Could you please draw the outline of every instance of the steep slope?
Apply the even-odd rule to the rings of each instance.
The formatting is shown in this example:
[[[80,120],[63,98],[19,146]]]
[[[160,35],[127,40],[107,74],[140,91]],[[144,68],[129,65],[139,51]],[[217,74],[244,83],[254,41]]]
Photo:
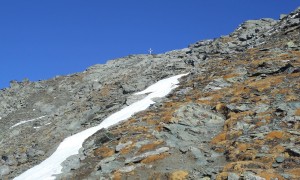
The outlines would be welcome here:
[[[0,151],[1,158],[0,175],[4,178],[12,178],[34,165],[47,158],[64,138],[100,123],[106,117],[137,100],[132,94],[163,78],[190,71],[189,75],[182,78],[180,86],[164,99],[153,99],[157,102],[146,110],[133,116],[129,120],[111,128],[100,130],[86,140],[78,156],[73,156],[63,163],[63,173],[57,176],[57,179],[139,179],[272,179],[300,179],[300,163],[300,96],[300,7],[290,14],[278,21],[269,19],[246,21],[231,34],[217,39],[201,41],[191,45],[187,48],[159,55],[136,55],[111,61],[105,65],[95,65],[84,72],[64,77],[58,77],[48,81],[12,83],[10,88],[1,91],[0,114],[1,112]],[[31,120],[15,126],[14,125],[25,120]]]
[[[14,176],[45,159],[52,154],[62,140],[71,135],[98,124],[109,115],[134,102],[141,97],[131,97],[132,93],[142,90],[146,87],[161,79],[186,72],[190,67],[190,65],[186,65],[183,60],[178,58],[185,51],[179,50],[161,55],[138,55],[130,56],[111,61],[104,65],[95,65],[83,72],[64,77],[57,77],[51,80],[36,82],[11,82],[11,87],[6,89],[1,90],[1,109],[0,154],[2,158],[1,163],[5,173],[11,172],[9,178]]]

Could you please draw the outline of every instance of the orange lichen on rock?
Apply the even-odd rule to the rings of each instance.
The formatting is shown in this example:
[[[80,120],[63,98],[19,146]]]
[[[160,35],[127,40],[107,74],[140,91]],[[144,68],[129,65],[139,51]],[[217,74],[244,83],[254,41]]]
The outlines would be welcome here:
[[[283,82],[283,80],[284,76],[280,75],[282,76],[274,76],[268,77],[264,79],[258,80],[253,81],[255,79],[253,79],[252,78],[252,82],[249,82],[249,86],[256,89],[261,92],[269,89],[274,86]]]
[[[121,180],[122,179],[122,175],[121,172],[117,171],[115,171],[113,175],[113,180]]]
[[[171,111],[164,111],[162,114],[162,120],[167,123],[168,123],[172,122],[173,118],[173,113],[175,112]]]
[[[251,146],[251,144],[247,144],[241,143],[243,144],[239,144],[238,143],[237,148],[239,151],[244,152]]]
[[[240,95],[246,94],[250,94],[250,90],[251,91],[249,87],[247,87],[242,84],[236,84],[233,88],[232,94],[233,92],[233,97],[242,96]]]
[[[120,149],[120,154],[124,155],[127,154],[133,150],[135,144],[134,143],[126,147],[121,150]]]
[[[300,108],[296,110],[295,113],[296,116],[300,116]]]
[[[299,178],[300,180],[300,168],[293,168],[295,169],[287,170],[288,175],[289,174],[290,174],[294,176],[294,178]]]
[[[229,175],[229,173],[227,172],[223,172],[219,173],[216,177],[216,180],[227,180]]]
[[[112,156],[112,154],[113,156],[115,152],[114,149],[109,148],[105,146],[98,148],[94,150],[94,154],[95,156],[99,156],[103,158]]]
[[[285,152],[286,148],[281,145],[277,145],[273,147],[270,151],[271,154],[273,154],[277,155],[282,153]]]
[[[148,125],[156,125],[160,122],[152,119],[147,119],[146,121]]]
[[[298,100],[298,96],[294,94],[290,94],[288,95],[287,95],[285,99],[287,103],[288,102],[294,101]]]
[[[246,170],[264,169],[268,169],[268,166],[265,164],[260,162],[252,161],[239,161],[235,162],[229,163],[224,166],[223,171],[228,172],[234,171],[235,172],[242,172]]]
[[[234,113],[236,112],[231,112],[227,115],[229,115],[229,119],[226,120],[224,126],[224,131],[229,131],[236,125],[237,121],[242,120],[244,117],[253,115],[255,113],[252,111],[246,111],[242,112]]]
[[[259,176],[266,179],[267,180],[273,180],[275,179],[280,180],[284,180],[284,178],[280,175],[276,173],[272,172],[272,170],[268,171],[263,171],[259,173],[258,172],[258,176]]]
[[[222,132],[224,133],[221,133],[214,137],[211,141],[212,144],[217,144],[221,142],[226,140],[226,132]]]
[[[163,141],[154,141],[154,142],[150,144],[146,144],[141,147],[138,151],[139,153],[143,153],[143,152],[155,149],[155,148],[163,143]]]
[[[153,155],[149,156],[141,161],[142,163],[146,164],[159,160],[163,159],[170,155],[169,153],[161,153],[163,154]]]
[[[266,139],[269,140],[278,139],[282,139],[283,138],[285,133],[282,131],[271,131],[273,132],[269,132],[266,136]]]
[[[167,179],[172,180],[184,180],[188,178],[188,174],[190,174],[186,171],[182,170],[177,170],[179,171],[175,171],[169,174],[169,178]]]
[[[147,132],[148,131],[148,127],[142,126],[134,126],[129,129],[129,130],[133,132]]]
[[[240,74],[234,73],[230,74],[228,74],[223,76],[223,77],[225,80],[228,79],[233,78],[239,76],[240,76]]]
[[[218,103],[215,107],[217,112],[221,113],[222,114],[227,114],[227,109],[226,105],[222,103]]]

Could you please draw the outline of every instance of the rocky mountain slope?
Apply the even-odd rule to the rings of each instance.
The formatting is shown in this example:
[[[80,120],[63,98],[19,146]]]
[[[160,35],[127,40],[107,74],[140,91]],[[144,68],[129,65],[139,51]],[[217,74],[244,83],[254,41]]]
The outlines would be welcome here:
[[[184,49],[156,55],[132,55],[111,61],[104,65],[95,65],[83,72],[39,82],[12,82],[10,87],[0,91],[0,178],[11,179],[44,160],[52,154],[62,140],[71,135],[99,124],[111,114],[142,98],[133,94],[166,77],[189,72],[187,76],[181,78],[180,86],[165,98],[153,99],[156,103],[146,110],[133,116],[128,120],[108,129],[102,129],[87,139],[78,155],[69,157],[63,164],[63,173],[57,175],[56,179],[213,179],[229,179],[233,180],[244,179],[300,179],[300,8],[278,20],[266,19],[245,21],[230,35],[211,40],[200,41]]]

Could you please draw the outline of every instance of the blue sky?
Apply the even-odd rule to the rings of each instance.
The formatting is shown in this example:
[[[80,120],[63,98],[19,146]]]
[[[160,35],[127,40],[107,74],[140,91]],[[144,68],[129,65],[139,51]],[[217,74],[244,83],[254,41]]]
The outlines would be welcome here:
[[[230,33],[241,23],[246,20],[268,17],[278,19],[280,14],[290,12],[300,6],[300,0],[190,0],[153,0],[149,1],[141,0],[22,0],[0,0],[0,88],[8,87],[10,80],[22,81],[25,77],[33,81],[48,79],[58,75],[64,75],[82,71],[94,64],[104,63],[108,60],[132,54],[145,54],[150,47],[156,53],[162,53],[170,50],[184,48],[198,40],[214,38]]]

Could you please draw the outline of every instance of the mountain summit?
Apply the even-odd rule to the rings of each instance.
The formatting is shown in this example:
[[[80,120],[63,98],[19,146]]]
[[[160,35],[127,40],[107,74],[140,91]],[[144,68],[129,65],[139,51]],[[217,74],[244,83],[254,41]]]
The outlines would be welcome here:
[[[184,49],[167,52],[163,54],[132,55],[90,67],[84,72],[37,82],[24,81],[20,82],[12,81],[9,88],[0,90],[0,179],[163,179],[203,179],[233,180],[246,179],[266,180],[277,179],[300,179],[300,12],[299,8],[277,20],[270,19],[250,20],[243,23],[232,34],[215,39],[199,41]]]

